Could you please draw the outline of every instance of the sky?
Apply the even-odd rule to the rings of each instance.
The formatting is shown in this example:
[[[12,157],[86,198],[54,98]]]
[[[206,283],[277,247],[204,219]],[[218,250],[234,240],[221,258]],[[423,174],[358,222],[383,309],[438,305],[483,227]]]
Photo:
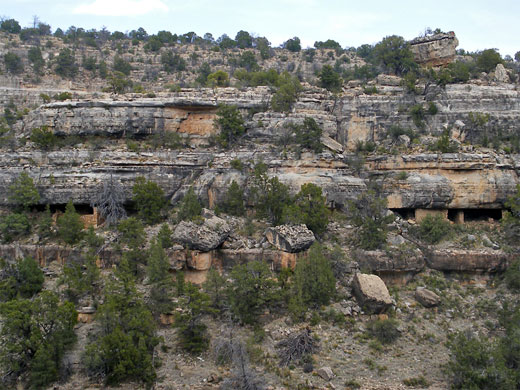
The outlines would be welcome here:
[[[238,31],[244,30],[256,36],[265,36],[275,47],[295,36],[299,37],[303,47],[312,47],[315,41],[334,39],[344,47],[359,46],[366,43],[375,44],[387,35],[399,35],[408,40],[418,36],[428,27],[455,32],[459,40],[459,47],[471,51],[495,48],[503,55],[514,55],[520,48],[520,43],[517,37],[520,18],[520,1],[516,0],[438,0],[427,2],[422,1],[304,0],[115,0],[0,0],[0,16],[4,18],[15,18],[24,27],[32,26],[34,15],[41,21],[51,25],[53,31],[60,26],[64,31],[71,25],[88,29],[105,27],[109,30],[125,32],[142,27],[150,34],[165,30],[180,34],[192,31],[202,36],[209,31],[216,38],[225,33],[233,39]]]

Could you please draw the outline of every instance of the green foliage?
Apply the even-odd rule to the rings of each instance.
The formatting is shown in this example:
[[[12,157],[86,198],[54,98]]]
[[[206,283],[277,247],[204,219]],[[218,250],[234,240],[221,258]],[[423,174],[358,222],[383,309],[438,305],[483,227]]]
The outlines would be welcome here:
[[[66,302],[61,304],[56,293],[45,291],[33,300],[20,299],[1,304],[0,311],[3,321],[0,333],[0,365],[2,369],[2,376],[5,382],[15,381],[18,376],[24,372],[29,372],[29,378],[28,389],[41,389],[58,379],[58,374],[64,353],[75,341],[74,327],[77,321],[77,314],[72,303]]]
[[[387,199],[381,196],[379,187],[370,185],[366,192],[359,195],[357,199],[348,203],[348,209],[353,225],[359,228],[357,231],[357,243],[362,249],[369,250],[380,249],[386,242],[386,237],[388,229],[388,224],[393,221],[393,216],[387,214]]]
[[[420,238],[430,244],[435,244],[439,242],[451,233],[451,225],[447,219],[440,215],[427,215],[420,223],[418,232]]]
[[[186,70],[186,62],[180,55],[175,53],[172,51],[166,51],[161,54],[161,62],[163,66],[164,71],[168,73],[179,72]]]
[[[210,64],[207,62],[203,62],[197,71],[199,74],[196,80],[197,83],[202,86],[206,86],[208,81],[208,76],[212,73],[211,70]]]
[[[4,56],[4,63],[8,72],[15,74],[19,74],[23,72],[24,68],[23,63],[20,57],[16,54],[11,52],[7,52]]]
[[[276,298],[275,287],[276,283],[271,277],[271,273],[266,263],[259,261],[253,261],[241,265],[237,265],[232,269],[231,274],[232,281],[228,288],[227,296],[230,302],[232,313],[242,322],[248,324],[255,324],[260,313]]]
[[[504,279],[508,288],[514,291],[520,291],[520,260],[518,257],[510,264],[504,275]]]
[[[210,305],[215,309],[220,310],[224,308],[227,303],[227,299],[226,294],[227,284],[226,280],[215,268],[211,268],[208,273],[206,281],[203,286],[206,293],[210,298]]]
[[[115,71],[110,74],[108,81],[108,85],[107,90],[116,94],[121,94],[126,92],[133,84],[133,82],[125,76],[122,72]]]
[[[399,325],[398,321],[394,319],[388,319],[384,320],[376,320],[369,323],[367,328],[369,335],[377,339],[380,343],[385,344],[390,344],[397,340],[400,336],[400,333],[398,329]]]
[[[43,213],[39,216],[38,221],[38,234],[39,234],[41,238],[49,238],[52,234],[52,228],[53,222],[52,215],[51,213],[49,204],[47,204],[45,209]]]
[[[30,140],[43,150],[48,150],[52,149],[57,145],[58,140],[55,134],[51,130],[50,131],[46,125],[41,127],[35,128],[31,131]]]
[[[309,149],[316,153],[320,153],[324,147],[321,142],[322,130],[313,118],[307,116],[301,126],[295,126],[295,140],[301,147]]]
[[[220,206],[223,212],[232,215],[238,216],[242,216],[245,214],[244,197],[244,189],[239,186],[237,182],[234,179],[229,187],[222,204]]]
[[[340,92],[343,84],[343,81],[339,74],[335,71],[333,67],[329,65],[324,65],[318,75],[319,81],[319,85],[324,88],[332,92]]]
[[[171,247],[173,244],[172,235],[172,231],[169,227],[168,224],[164,223],[165,224],[162,224],[157,236],[157,239],[160,244],[162,248],[166,249]]]
[[[507,198],[505,205],[510,211],[505,212],[503,217],[502,223],[505,229],[506,237],[507,238],[512,241],[516,241],[520,236],[520,185],[517,185],[516,189],[516,193]]]
[[[9,33],[16,34],[20,33],[21,29],[21,27],[18,21],[14,19],[4,19],[0,24],[0,30]]]
[[[292,106],[297,99],[299,94],[302,89],[300,82],[297,77],[290,75],[287,71],[281,74],[278,82],[279,86],[278,90],[274,93],[271,99],[271,106],[274,111],[281,112],[287,112],[291,110]]]
[[[240,57],[238,62],[239,66],[247,70],[248,72],[257,70],[260,69],[253,51],[244,51]]]
[[[220,129],[220,133],[218,137],[218,141],[223,147],[227,147],[236,142],[240,136],[245,133],[245,129],[244,120],[236,105],[220,105],[217,113],[217,117],[215,120],[215,126]]]
[[[494,70],[499,63],[504,63],[499,53],[494,49],[487,49],[480,52],[477,56],[476,63],[478,68],[480,71],[488,73]]]
[[[67,202],[65,213],[59,217],[57,221],[58,229],[58,235],[66,244],[73,245],[79,242],[83,237],[83,223],[80,218],[80,215],[76,211],[74,205],[70,199],[68,203]]]
[[[152,36],[144,46],[145,51],[158,52],[163,46],[163,42],[156,36]]]
[[[336,41],[331,39],[326,40],[328,41],[317,41],[314,43],[314,47],[318,49],[331,49],[340,50],[342,49],[340,44]]]
[[[402,75],[416,69],[417,65],[414,61],[412,53],[407,42],[400,36],[393,35],[385,37],[382,41],[375,45],[373,52],[374,61],[385,70],[397,75]]]
[[[99,309],[96,316],[99,327],[96,340],[86,346],[83,358],[89,377],[103,380],[108,385],[114,385],[131,380],[141,381],[151,386],[156,378],[155,369],[153,363],[153,352],[159,341],[152,315],[136,290],[133,277],[125,260],[123,258],[116,271],[116,279],[108,284],[105,294],[105,300]]]
[[[96,263],[96,256],[90,251],[83,260],[67,263],[63,268],[63,275],[59,282],[65,286],[65,293],[68,299],[77,303],[80,298],[88,294],[93,295],[97,292],[96,286],[98,285],[100,278],[100,272]]]
[[[133,196],[133,201],[138,211],[138,215],[146,224],[153,224],[157,223],[162,219],[161,212],[166,205],[166,201],[164,191],[154,182],[150,180],[147,180],[143,177],[138,177],[136,180],[132,190]]]
[[[308,255],[298,261],[294,272],[291,298],[290,303],[291,311],[296,314],[305,312],[308,306],[317,307],[323,305],[327,305],[335,292],[335,280],[329,260],[324,254],[325,250],[319,243],[314,243],[309,250]]]
[[[41,74],[43,69],[45,65],[45,60],[43,59],[41,51],[39,47],[35,46],[36,47],[31,47],[28,52],[28,58],[31,63],[36,74]]]
[[[132,67],[130,63],[122,58],[118,56],[115,56],[114,59],[113,66],[113,70],[117,72],[123,73],[125,76],[129,76],[131,71],[132,71]]]
[[[269,178],[267,174],[267,167],[264,163],[260,163],[255,166],[254,172],[252,194],[254,200],[255,208],[258,217],[262,218],[266,218],[275,225],[281,224],[283,220],[283,212],[285,207],[289,206],[291,202],[291,198],[289,194],[289,188],[279,181],[277,177]]]
[[[147,269],[147,273],[149,284],[164,282],[167,279],[169,279],[169,262],[165,252],[159,240],[154,240],[150,247],[148,254]]]
[[[205,293],[200,291],[199,288],[191,283],[186,283],[184,295],[181,297],[180,302],[183,311],[177,315],[174,326],[178,329],[180,347],[189,352],[195,354],[199,354],[207,349],[209,345],[209,340],[206,334],[206,325],[200,320],[203,314],[211,312],[210,303],[210,297]]]
[[[424,126],[425,114],[424,109],[421,104],[417,104],[409,108],[409,113],[416,127],[423,130]]]
[[[253,39],[250,34],[246,31],[240,30],[236,35],[235,39],[237,46],[238,47],[242,49],[249,48],[251,48],[253,44]]]
[[[22,213],[11,213],[0,218],[0,231],[2,234],[2,238],[4,242],[8,243],[15,239],[22,237],[28,234],[30,231],[31,226],[28,219],[26,214]]]
[[[200,216],[202,211],[202,206],[199,201],[194,191],[194,187],[190,187],[188,191],[185,195],[180,203],[179,208],[177,215],[177,221],[184,221],[193,220]]]
[[[229,86],[229,77],[228,73],[222,70],[217,70],[217,71],[208,75],[207,80],[207,85],[211,87],[225,87]]]
[[[29,207],[33,205],[38,204],[40,200],[40,196],[38,190],[34,184],[33,180],[26,172],[22,172],[11,184],[8,189],[8,199],[10,203],[16,205],[19,210],[28,211]]]
[[[300,190],[293,200],[293,203],[284,210],[284,220],[289,223],[304,224],[318,236],[323,234],[326,230],[328,223],[330,212],[326,206],[326,199],[322,194],[322,189],[318,186],[312,183],[306,183],[301,186]]]
[[[431,149],[434,151],[438,151],[442,153],[455,153],[458,149],[456,144],[450,140],[450,132],[447,128],[435,143],[433,144]]]
[[[433,102],[430,101],[428,104],[427,114],[428,113],[430,115],[436,115],[438,113],[438,109],[437,105]]]
[[[17,298],[29,298],[41,291],[44,281],[44,276],[42,271],[39,267],[37,262],[32,257],[26,257],[13,264],[8,263],[3,260],[0,260],[0,264],[3,268],[1,277],[0,278],[0,301],[5,302]]]
[[[253,87],[262,85],[271,86],[280,86],[280,76],[275,69],[261,70],[254,72],[249,72],[244,69],[239,69],[235,71],[233,76],[240,81],[242,85],[247,86]]]
[[[118,230],[122,235],[118,238],[123,245],[127,245],[131,250],[136,250],[143,246],[146,242],[144,227],[140,220],[139,220],[134,217],[131,217],[121,221],[118,225]]]
[[[406,135],[411,139],[409,140],[413,140],[417,138],[417,133],[413,130],[410,128],[404,128],[397,125],[393,125],[388,129],[388,134],[395,140],[396,140],[402,135]]]
[[[63,48],[60,52],[55,61],[56,63],[55,72],[62,77],[67,78],[73,79],[78,71],[77,66],[75,62],[74,54],[67,48]]]
[[[294,37],[284,42],[283,47],[288,50],[292,52],[300,52],[301,50],[301,43],[299,38],[298,37]]]

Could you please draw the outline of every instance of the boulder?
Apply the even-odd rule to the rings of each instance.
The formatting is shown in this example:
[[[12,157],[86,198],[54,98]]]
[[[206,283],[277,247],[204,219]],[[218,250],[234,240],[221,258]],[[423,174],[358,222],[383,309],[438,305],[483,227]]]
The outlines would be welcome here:
[[[414,56],[414,60],[419,64],[423,65],[440,66],[444,66],[454,61],[456,53],[456,48],[459,42],[454,32],[448,32],[416,38],[410,42],[410,48]]]
[[[323,145],[332,151],[338,153],[342,153],[344,149],[342,144],[341,144],[330,137],[326,135],[322,135],[320,140]]]
[[[331,368],[329,367],[322,367],[316,371],[316,374],[326,381],[330,381],[334,376],[334,374]]]
[[[376,81],[378,85],[385,86],[400,86],[402,81],[401,77],[383,74],[381,74],[377,76]]]
[[[277,248],[283,251],[292,253],[304,251],[310,247],[315,240],[315,237],[312,231],[308,229],[305,225],[301,224],[302,225],[282,225],[266,229],[265,235],[268,241]]]
[[[198,225],[192,222],[181,221],[174,230],[173,239],[178,242],[191,249],[194,249],[205,252],[211,251],[221,245],[228,236],[231,229],[226,221],[213,215],[206,218],[202,224]]]
[[[376,275],[371,275],[358,273],[354,276],[353,283],[353,292],[361,307],[363,307],[371,313],[381,313],[387,310],[392,304],[392,300],[385,284],[381,278]]]
[[[440,301],[440,297],[438,295],[431,291],[423,287],[418,287],[415,292],[415,297],[418,302],[422,305],[427,308],[433,307],[439,305]]]
[[[494,76],[495,81],[505,83],[509,83],[510,79],[506,69],[505,69],[504,65],[499,63],[497,65],[495,69]]]

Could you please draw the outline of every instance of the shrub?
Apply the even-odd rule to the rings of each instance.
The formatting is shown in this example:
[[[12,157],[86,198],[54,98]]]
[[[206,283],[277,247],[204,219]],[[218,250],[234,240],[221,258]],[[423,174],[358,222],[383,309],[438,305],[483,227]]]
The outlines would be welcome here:
[[[133,201],[138,211],[139,217],[148,224],[153,224],[159,222],[161,219],[161,212],[166,205],[166,201],[164,191],[155,183],[153,181],[147,180],[143,177],[138,177],[136,180],[132,190],[133,196]]]
[[[41,74],[43,69],[45,65],[45,60],[43,59],[41,51],[39,47],[31,47],[28,52],[28,57],[29,61],[33,64],[33,70],[34,70],[36,74]]]
[[[297,52],[301,51],[301,43],[299,38],[297,37],[293,37],[295,38],[290,39],[285,42],[284,41],[283,47],[288,50],[292,52]]]
[[[419,223],[419,237],[425,241],[430,244],[435,244],[439,242],[444,238],[451,233],[451,227],[450,222],[440,215],[428,215]]]
[[[367,329],[370,336],[375,337],[380,343],[385,344],[390,344],[397,340],[400,336],[400,332],[398,329],[399,323],[394,319],[387,319],[385,320],[376,320],[369,323]]]
[[[132,250],[137,250],[141,248],[146,242],[144,227],[140,220],[139,220],[134,217],[131,217],[123,220],[119,223],[117,228],[121,235],[119,239],[121,243],[128,246]]]
[[[238,140],[239,137],[245,133],[245,129],[244,120],[236,105],[220,105],[217,113],[217,117],[215,120],[215,126],[220,129],[220,133],[218,137],[218,141],[223,147],[227,147]]]
[[[480,71],[488,73],[494,70],[499,63],[504,63],[499,53],[494,49],[486,49],[477,55],[476,63],[478,68]]]
[[[504,278],[507,285],[509,289],[516,291],[520,291],[520,259],[517,258],[511,263],[505,273]]]
[[[2,237],[3,241],[7,243],[13,240],[27,235],[30,231],[31,226],[28,219],[26,215],[22,213],[11,213],[1,218],[0,223],[0,232],[2,233]]]
[[[321,142],[322,130],[313,118],[309,117],[306,117],[302,125],[295,127],[295,140],[301,147],[310,149],[316,153],[320,153],[324,147]]]
[[[21,29],[21,27],[18,21],[14,19],[4,19],[0,24],[0,30],[9,33],[16,34],[20,33]]]
[[[290,305],[293,312],[297,315],[306,311],[306,308],[310,306],[315,307],[328,304],[330,300],[335,292],[335,280],[329,260],[325,257],[323,248],[319,243],[314,243],[311,247],[307,256],[299,260],[294,271],[293,282],[293,291]]]
[[[117,72],[120,72],[127,76],[130,75],[132,68],[131,64],[129,62],[118,56],[115,56],[113,64],[113,70]]]
[[[73,245],[79,242],[83,237],[83,223],[79,215],[76,211],[74,205],[70,199],[66,206],[66,209],[64,214],[58,218],[57,224],[58,226],[58,234],[63,241],[69,245]]]
[[[348,209],[353,225],[359,228],[357,231],[357,243],[363,249],[372,250],[381,248],[386,242],[386,237],[389,223],[393,222],[393,215],[388,215],[387,202],[386,198],[380,196],[380,189],[376,186],[370,185],[367,191],[359,195],[357,199],[348,203]]]
[[[190,187],[188,191],[185,195],[180,203],[179,208],[177,215],[177,221],[183,221],[192,220],[200,216],[202,210],[202,206],[199,201],[197,196],[195,195],[194,188]]]
[[[168,73],[179,72],[186,70],[186,63],[184,59],[180,55],[175,53],[171,51],[167,51],[161,54],[161,62],[163,66],[164,71]]]
[[[250,51],[245,51],[241,56],[239,60],[239,66],[245,68],[248,72],[258,70],[259,67],[255,57],[254,52]]]
[[[275,286],[276,282],[271,278],[271,273],[266,263],[259,261],[253,261],[246,264],[234,266],[231,272],[232,281],[228,288],[227,294],[233,314],[242,322],[248,324],[255,324],[261,311],[270,303],[275,299]]]
[[[227,72],[221,70],[217,70],[217,71],[208,75],[207,80],[207,85],[211,87],[225,87],[229,86],[229,76]]]
[[[328,65],[324,65],[321,70],[318,76],[320,82],[320,86],[332,92],[340,92],[343,82],[339,74],[334,70],[332,66]]]
[[[510,240],[517,240],[520,235],[520,185],[517,185],[516,189],[516,193],[509,197],[504,205],[510,210],[504,213],[505,214],[502,223],[505,229],[506,237]]]
[[[162,224],[157,236],[157,239],[160,244],[162,248],[166,249],[171,247],[173,245],[172,236],[172,231],[169,227],[168,224],[164,223],[165,224]]]
[[[5,302],[17,298],[30,298],[42,290],[44,279],[44,275],[37,262],[32,257],[26,257],[20,260],[19,260],[13,265],[0,260],[3,269],[3,273],[0,277],[0,301]]]
[[[110,76],[108,80],[108,84],[107,91],[117,94],[125,93],[133,84],[133,83],[130,79],[126,78],[122,72],[114,71]]]
[[[431,149],[435,151],[438,151],[442,153],[453,153],[457,151],[457,145],[453,142],[451,141],[450,136],[450,132],[449,130],[445,130],[438,140],[433,144]]]
[[[271,106],[274,111],[281,112],[287,112],[291,110],[292,106],[296,101],[298,96],[302,89],[302,87],[297,77],[291,76],[288,72],[284,72],[280,77],[278,82],[279,86],[278,90],[274,93],[271,99]]]
[[[55,72],[59,75],[66,78],[74,78],[78,70],[75,61],[73,53],[67,48],[63,48],[60,52],[55,61],[56,63]]]
[[[29,207],[36,204],[40,201],[40,196],[38,190],[34,184],[33,180],[26,172],[22,172],[11,184],[8,188],[8,199],[10,203],[16,205],[18,209],[28,211]]]
[[[377,64],[387,71],[399,75],[405,74],[412,70],[416,69],[418,67],[413,58],[414,58],[407,42],[400,36],[393,35],[386,37],[373,48],[373,56],[376,64]]]
[[[228,189],[223,202],[220,206],[223,211],[228,214],[238,216],[242,216],[245,214],[244,197],[244,190],[239,186],[237,182],[233,180],[231,184]]]
[[[307,183],[302,185],[300,190],[294,199],[293,204],[287,207],[284,211],[284,219],[286,222],[299,224],[300,223],[304,224],[317,235],[322,235],[325,231],[327,226],[330,213],[326,205],[326,199],[322,194],[322,189],[318,186],[312,183]]]
[[[421,104],[418,104],[411,107],[410,108],[409,113],[416,127],[420,129],[424,128],[425,113],[423,108]]]
[[[30,136],[30,140],[43,150],[49,150],[55,147],[58,141],[56,136],[46,125],[41,127],[33,129]]]
[[[429,102],[428,105],[427,113],[430,115],[436,115],[438,112],[438,108],[434,102]]]
[[[23,63],[20,57],[14,53],[10,52],[9,52],[4,55],[4,63],[8,72],[15,74],[18,74],[23,72],[24,68]]]

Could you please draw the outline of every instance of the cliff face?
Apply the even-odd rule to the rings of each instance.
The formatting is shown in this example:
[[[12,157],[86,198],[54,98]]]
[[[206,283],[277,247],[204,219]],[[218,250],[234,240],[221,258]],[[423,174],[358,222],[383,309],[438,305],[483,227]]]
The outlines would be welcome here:
[[[456,53],[456,47],[458,46],[459,42],[454,32],[448,32],[417,38],[411,41],[410,44],[411,49],[414,54],[414,58],[417,63],[428,66],[444,66],[454,61]]]

